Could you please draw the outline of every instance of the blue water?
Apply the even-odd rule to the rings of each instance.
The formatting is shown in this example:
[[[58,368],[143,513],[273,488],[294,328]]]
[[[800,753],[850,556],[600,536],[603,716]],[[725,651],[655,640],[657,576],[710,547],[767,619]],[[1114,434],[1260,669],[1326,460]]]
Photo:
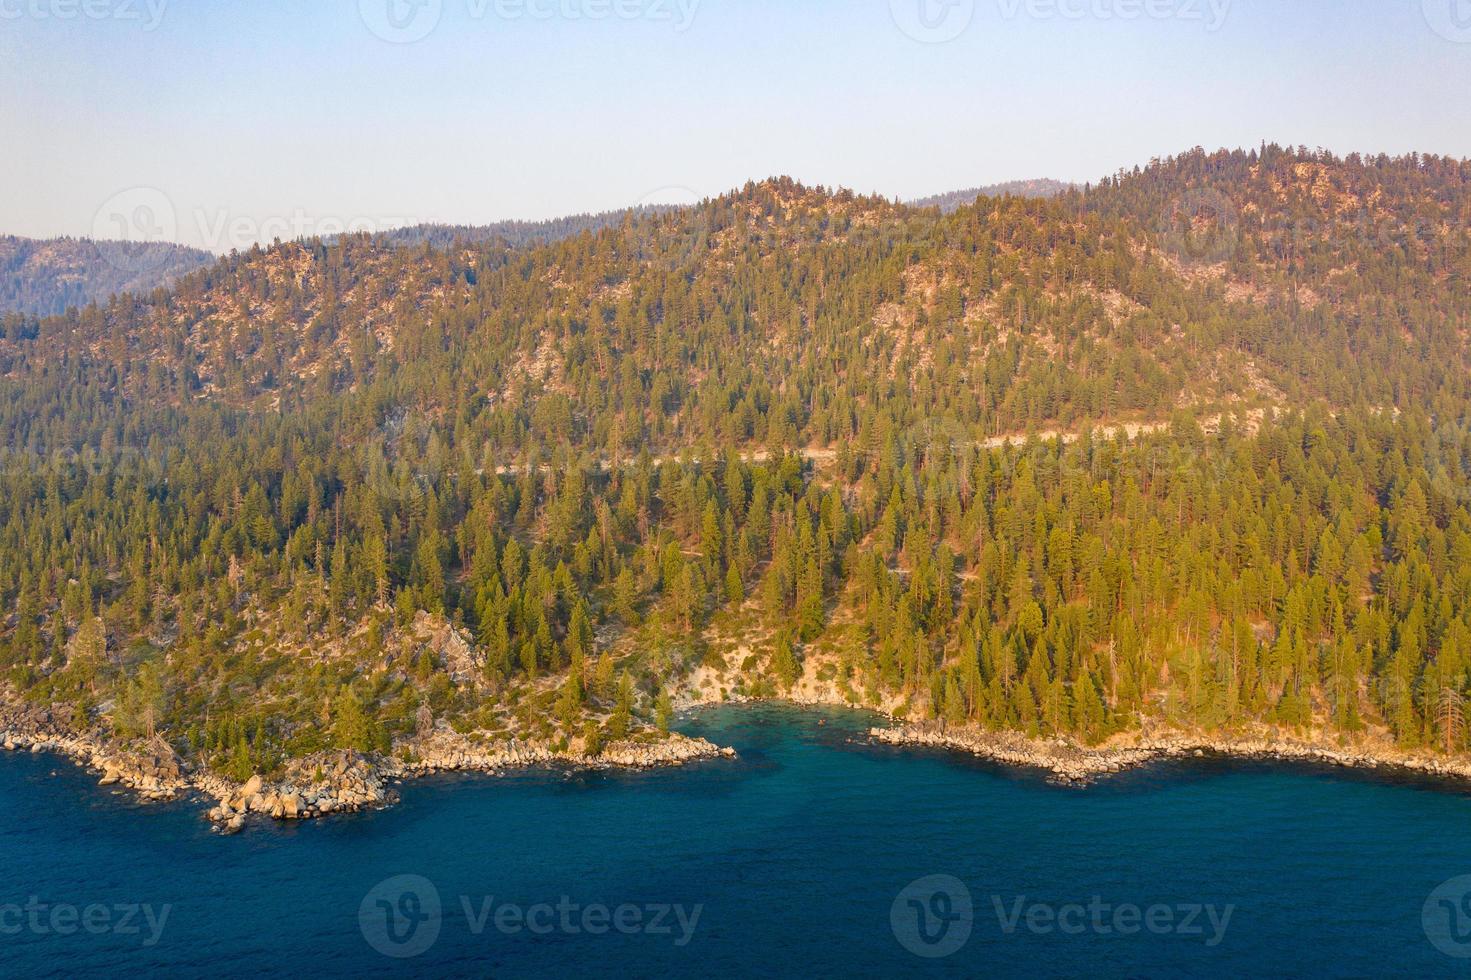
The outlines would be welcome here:
[[[385,811],[293,825],[261,824],[232,839],[211,835],[196,803],[141,806],[54,757],[0,757],[0,974],[78,976],[122,971],[227,976],[267,969],[324,976],[405,972],[484,976],[831,975],[1456,975],[1471,966],[1433,946],[1422,923],[1427,896],[1445,880],[1471,871],[1471,796],[1433,783],[1209,760],[1140,770],[1086,790],[1053,787],[1033,776],[949,755],[865,745],[863,714],[745,707],[714,709],[685,720],[683,728],[737,748],[742,758],[653,773],[444,778],[407,784],[400,805]],[[1154,915],[1156,928],[1121,934],[1135,916]],[[609,924],[622,905],[624,932]]]

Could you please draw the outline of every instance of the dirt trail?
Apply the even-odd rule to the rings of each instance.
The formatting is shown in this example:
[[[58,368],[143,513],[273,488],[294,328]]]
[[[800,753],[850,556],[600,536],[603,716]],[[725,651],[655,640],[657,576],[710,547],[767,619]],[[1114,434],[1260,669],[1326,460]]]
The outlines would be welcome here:
[[[1065,444],[1076,442],[1086,432],[1091,432],[1095,438],[1113,439],[1122,434],[1130,440],[1167,429],[1171,423],[1165,421],[1099,424],[1076,430],[1060,430],[1052,429],[1004,434],[971,443],[975,447],[991,450],[1000,449],[1007,445],[1020,445],[1033,438],[1043,442],[1059,440]],[[1241,413],[1221,413],[1200,420],[1201,428],[1208,434],[1216,433],[1224,416],[1228,414],[1248,431],[1254,431],[1269,411],[1275,414],[1276,409],[1255,408]],[[820,465],[830,463],[837,459],[838,451],[831,447],[808,447],[792,451],[805,460]],[[772,453],[765,449],[740,451],[739,456],[743,461],[760,463],[770,461]],[[515,475],[524,472],[524,464],[497,466],[497,475]],[[650,457],[651,465],[658,466],[677,461],[680,457],[674,453]],[[597,464],[602,472],[611,469],[610,460],[600,459]],[[623,467],[637,464],[638,457],[630,457],[620,461]]]

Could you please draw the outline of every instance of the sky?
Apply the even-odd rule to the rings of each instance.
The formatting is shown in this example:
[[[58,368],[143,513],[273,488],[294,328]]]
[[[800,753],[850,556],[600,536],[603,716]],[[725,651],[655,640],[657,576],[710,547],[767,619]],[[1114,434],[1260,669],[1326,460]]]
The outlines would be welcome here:
[[[0,0],[0,234],[174,239],[220,252],[259,241],[430,221],[476,223],[694,200],[773,175],[904,198],[1020,178],[1090,180],[1193,147],[1249,147],[1268,141],[1348,152],[1424,152],[1471,158],[1471,0],[242,0]]]

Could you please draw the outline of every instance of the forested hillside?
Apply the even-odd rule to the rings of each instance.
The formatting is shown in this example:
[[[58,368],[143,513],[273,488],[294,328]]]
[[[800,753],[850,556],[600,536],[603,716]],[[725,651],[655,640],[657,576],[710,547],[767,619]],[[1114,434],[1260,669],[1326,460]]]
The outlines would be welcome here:
[[[428,723],[494,740],[518,732],[590,745],[667,716],[673,696],[779,695],[799,685],[915,717],[1097,742],[1144,724],[1217,730],[1256,724],[1464,753],[1471,660],[1471,163],[1434,157],[1360,158],[1265,146],[1254,152],[1189,153],[1046,199],[983,197],[950,213],[771,179],[694,208],[639,214],[542,245],[492,240],[397,248],[365,236],[253,250],[183,277],[171,290],[51,317],[7,315],[0,331],[0,594],[9,609],[0,654],[10,688],[80,727],[163,737],[187,757],[240,776],[333,745],[397,753]]]
[[[208,252],[170,243],[101,242],[68,238],[37,240],[0,235],[0,312],[17,312],[41,316],[61,313],[72,307],[82,307],[95,302],[105,302],[115,294],[124,292],[145,293],[173,282],[179,276],[213,262],[215,257]]]

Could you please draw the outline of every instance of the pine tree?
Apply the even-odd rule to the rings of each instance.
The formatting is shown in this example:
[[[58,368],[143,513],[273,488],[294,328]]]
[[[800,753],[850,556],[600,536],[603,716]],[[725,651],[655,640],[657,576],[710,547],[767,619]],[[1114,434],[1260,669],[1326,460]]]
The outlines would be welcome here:
[[[783,630],[777,633],[771,661],[771,669],[784,690],[790,690],[800,673],[791,637],[787,631]]]

